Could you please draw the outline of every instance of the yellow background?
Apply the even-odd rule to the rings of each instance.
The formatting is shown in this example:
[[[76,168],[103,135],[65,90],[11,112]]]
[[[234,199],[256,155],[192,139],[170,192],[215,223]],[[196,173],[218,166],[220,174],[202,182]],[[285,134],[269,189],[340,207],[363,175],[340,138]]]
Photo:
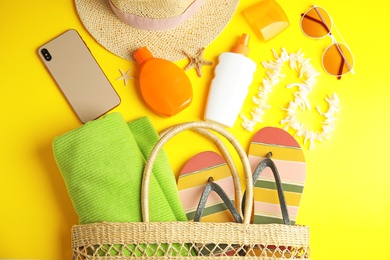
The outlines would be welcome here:
[[[342,106],[335,129],[328,141],[316,144],[312,151],[298,139],[303,147],[307,163],[307,180],[298,221],[311,227],[312,259],[390,259],[388,247],[390,228],[390,191],[389,142],[390,125],[389,120],[390,76],[388,62],[390,58],[389,45],[389,4],[385,1],[373,0],[360,3],[355,1],[318,0],[316,4],[327,9],[355,56],[355,75],[348,75],[339,80],[327,75],[322,69],[320,60],[323,51],[331,42],[330,38],[315,40],[305,37],[299,28],[300,14],[308,9],[314,3],[306,0],[298,1],[278,0],[290,20],[290,26],[280,35],[265,44],[257,39],[241,15],[241,11],[257,1],[242,1],[232,21],[218,38],[206,49],[205,58],[214,61],[214,66],[203,67],[203,77],[199,78],[193,69],[186,72],[193,84],[194,96],[190,107],[172,118],[163,118],[150,112],[138,95],[133,81],[126,87],[122,81],[115,80],[120,76],[119,70],[131,69],[135,77],[138,66],[113,55],[97,44],[83,27],[76,14],[73,1],[59,1],[39,0],[35,1],[3,1],[0,10],[0,67],[1,83],[0,106],[1,116],[0,133],[0,258],[70,259],[70,228],[78,221],[59,171],[53,158],[51,145],[53,138],[81,125],[37,55],[37,47],[70,28],[78,30],[122,99],[121,105],[114,110],[122,113],[127,121],[144,115],[148,116],[159,131],[174,124],[186,121],[202,119],[208,90],[218,56],[221,52],[229,51],[237,38],[244,32],[252,34],[250,57],[259,65],[242,112],[247,115],[253,105],[251,98],[256,92],[265,71],[260,62],[273,59],[271,49],[286,48],[288,52],[296,52],[301,49],[321,74],[310,98],[313,107],[319,105],[326,110],[325,96],[334,92],[338,94]],[[171,141],[166,148],[174,169],[177,173],[185,161],[197,153],[214,147],[191,133],[186,133]],[[265,113],[264,123],[256,125],[256,131],[265,126],[281,126],[279,122],[286,114],[281,109],[292,97],[291,90],[284,89],[286,84],[297,79],[294,73],[286,69],[287,78],[275,87],[269,98],[270,109]],[[240,125],[241,120],[237,121],[231,130],[247,151],[253,133],[243,130]],[[314,111],[302,117],[314,129],[322,119]],[[177,63],[183,69],[188,61],[184,60]]]

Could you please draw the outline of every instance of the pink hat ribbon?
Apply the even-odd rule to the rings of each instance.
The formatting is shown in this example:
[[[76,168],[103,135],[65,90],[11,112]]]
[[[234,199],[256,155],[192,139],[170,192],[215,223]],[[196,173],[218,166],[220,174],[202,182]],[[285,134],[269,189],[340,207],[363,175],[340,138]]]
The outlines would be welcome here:
[[[189,19],[192,15],[196,13],[203,4],[204,0],[196,0],[181,14],[175,17],[164,19],[157,19],[142,17],[128,13],[126,13],[114,6],[111,0],[109,1],[111,8],[118,18],[125,23],[135,28],[146,30],[157,31],[170,29],[175,27],[179,25]]]

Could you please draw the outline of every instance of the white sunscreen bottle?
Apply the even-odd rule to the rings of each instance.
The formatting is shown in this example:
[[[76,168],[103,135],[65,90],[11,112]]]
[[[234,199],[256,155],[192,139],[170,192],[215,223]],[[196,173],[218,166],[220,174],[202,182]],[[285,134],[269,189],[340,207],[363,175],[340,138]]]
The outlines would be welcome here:
[[[249,39],[249,35],[243,34],[236,45],[233,47],[232,52],[225,52],[220,55],[218,64],[215,70],[215,75],[211,83],[204,118],[207,121],[211,121],[219,123],[227,127],[232,127],[234,124],[245,100],[248,92],[248,88],[253,79],[253,74],[256,69],[256,63],[248,57],[249,51],[248,43]]]

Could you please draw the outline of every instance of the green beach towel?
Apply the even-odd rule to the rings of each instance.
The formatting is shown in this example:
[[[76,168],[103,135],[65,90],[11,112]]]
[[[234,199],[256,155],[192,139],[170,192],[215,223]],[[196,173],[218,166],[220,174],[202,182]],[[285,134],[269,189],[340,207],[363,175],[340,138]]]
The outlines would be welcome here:
[[[140,202],[142,175],[146,159],[159,137],[153,126],[146,116],[127,123],[120,113],[113,113],[88,123],[55,139],[53,143],[53,150],[56,161],[66,185],[75,210],[79,217],[79,223],[84,224],[100,222],[142,222]],[[149,200],[150,216],[150,221],[154,222],[165,221],[188,221],[179,198],[175,178],[165,153],[161,151],[156,160],[150,182]]]

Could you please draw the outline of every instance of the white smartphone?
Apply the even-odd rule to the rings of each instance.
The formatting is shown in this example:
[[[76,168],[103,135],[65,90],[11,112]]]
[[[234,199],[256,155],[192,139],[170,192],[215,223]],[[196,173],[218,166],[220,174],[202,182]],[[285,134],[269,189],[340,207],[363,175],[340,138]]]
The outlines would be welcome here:
[[[95,119],[99,117],[120,104],[120,98],[102,70],[77,31],[73,29],[67,31],[40,47],[38,50],[39,55],[64,95],[79,118],[84,123]]]

